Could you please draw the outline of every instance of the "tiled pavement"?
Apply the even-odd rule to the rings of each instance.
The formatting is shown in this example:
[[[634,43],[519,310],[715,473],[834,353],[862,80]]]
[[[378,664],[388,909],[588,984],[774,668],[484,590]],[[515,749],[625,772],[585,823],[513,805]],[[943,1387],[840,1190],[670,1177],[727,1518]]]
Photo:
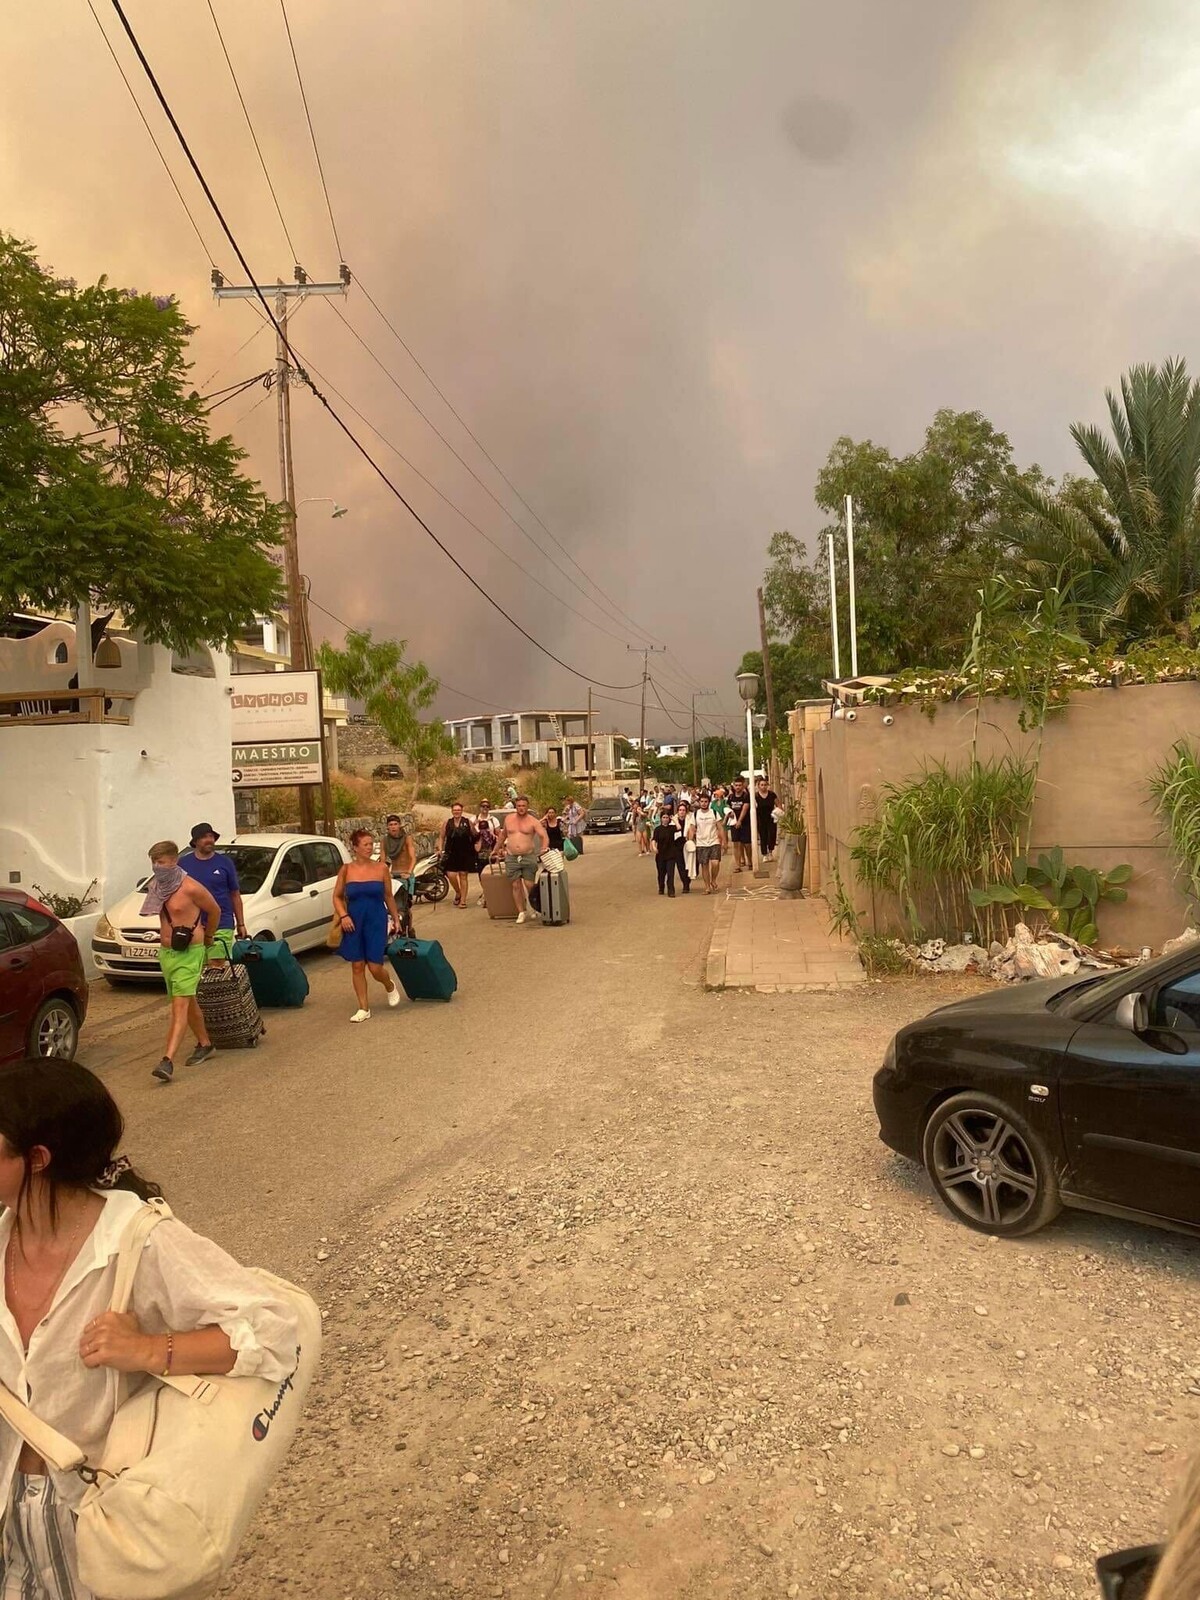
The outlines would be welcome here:
[[[746,878],[746,886],[733,889],[718,907],[706,965],[705,986],[714,989],[744,988],[764,992],[837,989],[863,982],[866,977],[852,942],[830,932],[827,906],[823,897],[780,898],[772,880]]]

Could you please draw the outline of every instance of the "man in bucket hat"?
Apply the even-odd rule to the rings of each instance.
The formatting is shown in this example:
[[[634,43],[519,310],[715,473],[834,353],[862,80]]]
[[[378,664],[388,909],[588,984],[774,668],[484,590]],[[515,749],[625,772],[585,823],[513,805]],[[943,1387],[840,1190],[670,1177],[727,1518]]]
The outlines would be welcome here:
[[[243,904],[236,866],[231,857],[217,851],[216,846],[220,836],[209,822],[200,822],[191,828],[191,849],[180,857],[179,865],[187,875],[203,885],[215,899],[220,910],[220,918],[212,953],[214,958],[231,959],[234,937],[246,938]]]

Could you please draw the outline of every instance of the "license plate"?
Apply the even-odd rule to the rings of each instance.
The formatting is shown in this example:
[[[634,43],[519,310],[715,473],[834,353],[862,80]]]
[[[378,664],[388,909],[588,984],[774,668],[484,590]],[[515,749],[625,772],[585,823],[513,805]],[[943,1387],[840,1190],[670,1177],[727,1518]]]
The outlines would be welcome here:
[[[120,955],[126,959],[152,960],[157,958],[157,948],[153,946],[142,946],[120,945]]]

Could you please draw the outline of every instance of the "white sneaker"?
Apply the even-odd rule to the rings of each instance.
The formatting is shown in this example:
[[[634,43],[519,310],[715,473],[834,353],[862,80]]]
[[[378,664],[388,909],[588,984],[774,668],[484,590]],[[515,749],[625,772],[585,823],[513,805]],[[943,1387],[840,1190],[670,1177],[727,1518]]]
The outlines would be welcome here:
[[[390,1009],[400,1005],[400,993],[398,985],[394,984],[392,989],[388,991],[387,998],[387,1003]]]
[[[369,1009],[359,1009],[350,1018],[351,1023],[361,1023],[371,1019],[371,1013]]]
[[[531,917],[532,913],[527,913],[523,911],[517,915],[516,921],[518,925],[524,923],[527,919],[527,915]]]

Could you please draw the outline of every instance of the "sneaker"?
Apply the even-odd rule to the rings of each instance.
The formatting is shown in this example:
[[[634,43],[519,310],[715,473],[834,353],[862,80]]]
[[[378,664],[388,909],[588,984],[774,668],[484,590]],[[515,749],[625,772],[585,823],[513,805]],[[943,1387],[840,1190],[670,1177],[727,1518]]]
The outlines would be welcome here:
[[[524,910],[517,915],[516,921],[518,925],[525,923],[528,915]]]
[[[387,994],[387,1003],[390,1009],[400,1005],[400,993],[398,985],[394,984],[392,988]]]
[[[370,1020],[371,1014],[370,1010],[360,1008],[350,1018],[351,1023],[361,1023]]]
[[[541,914],[531,908],[527,914],[527,919],[531,922],[537,922],[541,920]]]
[[[152,1069],[152,1076],[160,1082],[167,1083],[173,1079],[173,1061],[168,1057],[164,1056],[156,1067]]]
[[[676,892],[674,888],[667,889],[667,897],[676,897]]]
[[[186,1059],[186,1064],[191,1067],[202,1063],[211,1057],[215,1052],[215,1046],[211,1043],[204,1045],[198,1044]]]

